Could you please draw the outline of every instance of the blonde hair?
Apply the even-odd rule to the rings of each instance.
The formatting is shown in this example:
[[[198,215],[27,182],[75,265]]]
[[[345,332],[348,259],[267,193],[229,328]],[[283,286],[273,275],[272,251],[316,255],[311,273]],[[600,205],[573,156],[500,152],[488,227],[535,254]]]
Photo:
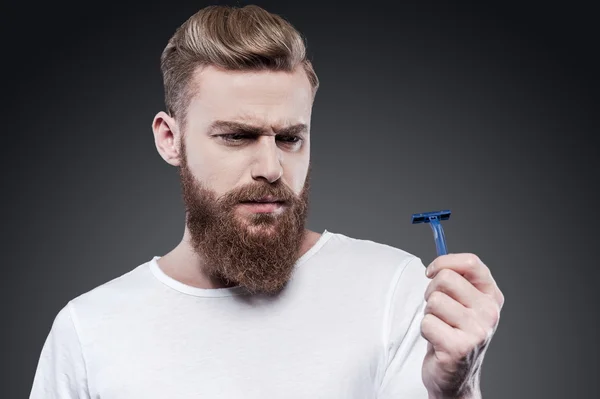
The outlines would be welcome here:
[[[184,116],[193,94],[194,87],[191,83],[194,71],[199,67],[211,65],[227,70],[255,70],[293,71],[300,64],[306,73],[315,95],[320,84],[311,62],[307,59],[305,43],[300,33],[288,22],[280,16],[270,13],[256,5],[249,5],[241,8],[221,5],[213,5],[202,9],[192,16],[178,28],[169,41],[161,56],[161,68],[163,79],[167,112],[173,117],[181,119],[181,123],[185,123]]]

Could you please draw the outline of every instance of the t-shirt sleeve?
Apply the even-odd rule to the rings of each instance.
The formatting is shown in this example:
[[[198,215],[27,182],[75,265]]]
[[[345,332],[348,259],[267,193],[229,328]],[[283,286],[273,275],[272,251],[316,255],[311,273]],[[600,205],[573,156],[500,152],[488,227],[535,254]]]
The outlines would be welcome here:
[[[43,346],[36,370],[30,395],[30,399],[89,399],[90,397],[87,386],[86,368],[82,352],[71,302],[69,302],[56,316],[49,334]]]
[[[421,335],[421,322],[423,318],[425,305],[424,294],[430,281],[425,274],[425,267],[420,258],[413,258],[403,269],[399,270],[395,283],[389,296],[389,307],[384,325],[384,340],[387,350],[386,368],[382,378],[377,399],[428,399],[428,394],[422,380],[422,367],[427,348],[427,342]]]

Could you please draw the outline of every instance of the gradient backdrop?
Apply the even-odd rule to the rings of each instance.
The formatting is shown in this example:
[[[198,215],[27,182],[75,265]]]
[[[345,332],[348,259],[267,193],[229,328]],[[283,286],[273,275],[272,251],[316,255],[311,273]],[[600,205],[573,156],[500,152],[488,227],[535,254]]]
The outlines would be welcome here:
[[[488,352],[483,369],[483,392],[486,399],[600,397],[598,357],[598,266],[595,254],[600,238],[597,229],[600,175],[598,157],[598,26],[590,7],[574,2],[561,5],[504,2],[477,6],[368,1],[356,3],[257,1],[262,6],[289,19],[307,37],[309,52],[322,83],[315,105],[311,139],[314,170],[309,227],[382,242],[419,255],[427,265],[436,255],[430,226],[409,224],[412,213],[451,208],[453,217],[444,225],[450,252],[475,252],[488,264],[506,297],[500,326]],[[155,150],[151,129],[152,117],[163,108],[159,55],[174,30],[198,8],[212,3],[200,1],[166,1],[141,5],[105,1],[92,3],[24,2],[3,5],[2,44],[2,133],[2,256],[2,398],[27,398],[40,351],[56,314],[67,301],[174,247],[183,234],[183,212],[177,171],[165,163]]]

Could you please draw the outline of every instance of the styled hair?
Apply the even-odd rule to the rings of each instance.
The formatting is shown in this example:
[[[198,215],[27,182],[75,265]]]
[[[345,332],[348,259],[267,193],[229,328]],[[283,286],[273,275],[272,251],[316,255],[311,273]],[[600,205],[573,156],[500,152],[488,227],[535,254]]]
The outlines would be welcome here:
[[[194,92],[192,81],[195,69],[211,65],[227,70],[251,71],[266,70],[291,72],[301,65],[306,73],[315,95],[319,85],[319,81],[311,63],[307,58],[305,43],[301,34],[288,22],[283,18],[254,5],[239,7],[215,5],[203,8],[193,15],[176,30],[161,55],[161,64],[167,112],[174,118],[181,118],[181,123],[185,124],[185,115]]]

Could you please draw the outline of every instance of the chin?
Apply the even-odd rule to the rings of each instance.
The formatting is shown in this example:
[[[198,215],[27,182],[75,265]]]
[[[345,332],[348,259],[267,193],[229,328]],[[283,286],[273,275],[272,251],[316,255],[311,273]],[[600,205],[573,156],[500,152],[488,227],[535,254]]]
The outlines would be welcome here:
[[[267,218],[264,215],[259,217],[255,215],[244,215],[237,218],[240,226],[241,227],[246,229],[253,233],[255,232],[257,233],[275,231],[278,225],[277,217]]]

